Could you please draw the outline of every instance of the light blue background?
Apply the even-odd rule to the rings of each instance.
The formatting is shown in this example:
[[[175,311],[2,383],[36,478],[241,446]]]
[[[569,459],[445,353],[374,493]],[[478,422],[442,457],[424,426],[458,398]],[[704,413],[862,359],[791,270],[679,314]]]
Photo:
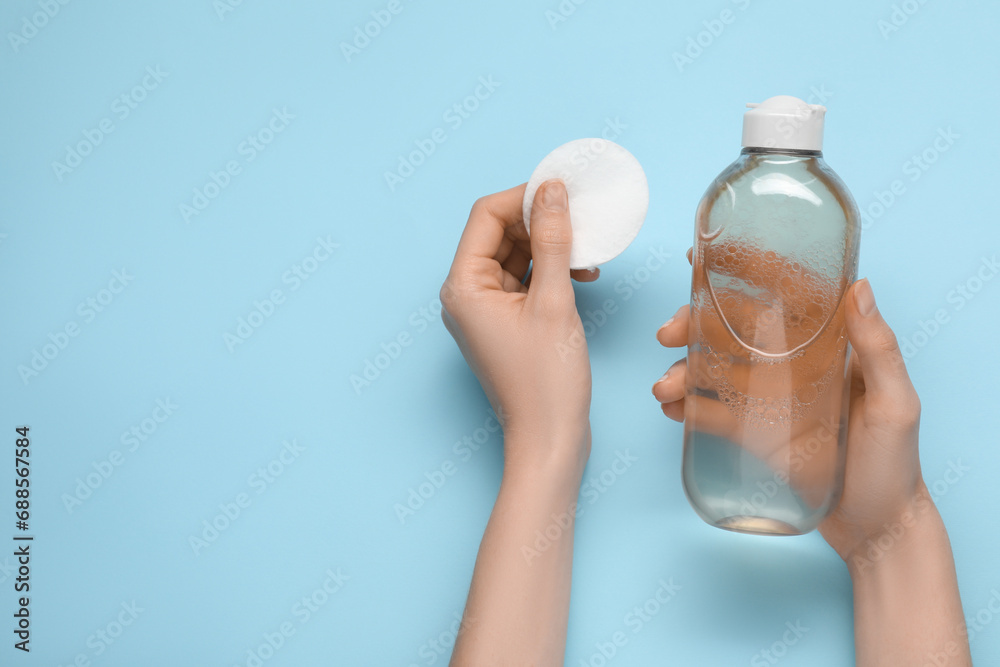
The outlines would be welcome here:
[[[966,614],[973,619],[1000,588],[996,531],[998,278],[959,307],[952,292],[1000,250],[995,198],[1000,4],[929,1],[891,34],[878,29],[893,13],[892,2],[586,2],[553,28],[546,15],[558,2],[437,3],[402,0],[402,11],[349,62],[340,50],[387,2],[282,3],[248,0],[220,17],[211,1],[68,3],[17,50],[9,39],[40,6],[19,0],[0,8],[0,282],[0,450],[13,459],[14,426],[30,424],[32,440],[32,653],[12,650],[13,562],[0,556],[0,663],[67,666],[81,653],[95,665],[237,665],[286,621],[296,630],[265,665],[443,665],[502,469],[498,435],[465,461],[453,446],[488,422],[487,401],[433,309],[468,210],[476,198],[523,182],[546,152],[568,140],[600,133],[610,117],[628,126],[617,139],[645,165],[652,193],[647,223],[631,248],[577,293],[582,312],[615,298],[621,309],[591,338],[594,445],[587,476],[599,477],[624,450],[639,459],[604,492],[585,497],[578,527],[567,665],[601,664],[594,646],[622,630],[630,639],[609,664],[741,665],[780,639],[788,621],[809,628],[782,665],[845,665],[853,660],[851,590],[845,567],[818,535],[783,540],[740,536],[709,528],[689,508],[680,486],[680,427],[661,416],[649,387],[679,354],[658,347],[653,333],[688,297],[692,213],[708,182],[738,154],[743,104],[776,94],[829,95],[825,155],[866,209],[898,178],[906,191],[863,232],[861,268],[900,338],[916,345],[908,366],[923,400],[922,465],[952,537]],[[243,169],[200,215],[185,223],[178,208],[232,159]],[[276,288],[286,301],[232,353],[223,336]],[[440,126],[447,140],[392,192],[383,175]],[[61,182],[51,166],[106,117],[115,129]],[[242,492],[252,503],[197,556],[188,541]],[[71,320],[81,329],[36,377],[23,381],[17,370]],[[403,524],[393,509],[448,461],[456,472]],[[297,291],[282,276],[327,236],[340,246]],[[80,505],[68,511],[63,499],[116,449],[125,461]],[[242,141],[268,124],[276,107],[295,117],[251,163],[238,151]],[[180,407],[133,452],[120,439],[167,397]],[[135,279],[90,323],[77,310],[123,268]],[[637,632],[624,619],[669,579],[683,588]],[[960,137],[915,182],[904,165],[949,127]],[[350,383],[401,332],[412,341],[360,394]],[[157,65],[168,75],[124,120],[111,107]],[[734,19],[680,72],[673,59],[726,8]],[[304,622],[293,608],[339,568],[349,580]],[[501,85],[457,128],[443,116],[490,76]],[[991,617],[971,645],[979,665],[1000,659],[1000,621]],[[614,288],[644,265],[654,247],[672,258],[627,299]],[[249,478],[278,456],[286,439],[305,449],[262,489]],[[15,533],[10,459],[0,489],[1,542]],[[143,611],[110,646],[94,638],[133,600]],[[929,339],[919,332],[940,308],[949,320]],[[952,484],[944,480],[953,462],[970,468]]]

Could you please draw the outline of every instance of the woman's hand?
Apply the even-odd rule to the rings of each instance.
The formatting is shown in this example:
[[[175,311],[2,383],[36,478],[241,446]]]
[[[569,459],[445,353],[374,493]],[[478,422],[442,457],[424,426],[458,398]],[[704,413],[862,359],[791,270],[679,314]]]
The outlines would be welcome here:
[[[850,372],[851,386],[845,485],[840,504],[820,526],[820,532],[843,559],[849,562],[853,553],[908,511],[926,510],[929,498],[922,479],[917,448],[920,403],[906,370],[895,336],[876,308],[872,291],[867,279],[854,284],[845,296],[848,337],[854,349]],[[686,360],[675,363],[666,376],[654,384],[653,391],[667,416],[678,421],[684,419]],[[658,340],[667,347],[679,347],[688,344],[689,306],[685,306],[657,332]]]
[[[945,664],[957,667],[971,664],[952,553],[945,527],[923,481],[918,455],[919,399],[908,374],[895,336],[879,312],[868,280],[856,282],[845,295],[847,334],[853,348],[844,493],[837,508],[818,526],[822,535],[847,564],[854,586],[856,651],[857,665]],[[666,416],[683,422],[685,407],[686,360],[680,360],[652,388]],[[670,348],[688,345],[689,308],[685,306],[656,333],[660,343]],[[721,429],[729,417],[720,414]]]
[[[505,463],[501,487],[481,544],[462,625],[450,663],[455,666],[522,665],[562,665],[565,650],[572,565],[574,523],[580,483],[590,448],[591,375],[586,341],[570,278],[595,280],[597,271],[570,271],[571,230],[566,189],[560,181],[547,181],[536,193],[532,209],[530,240],[522,219],[524,185],[478,200],[474,206],[449,274],[441,291],[442,317],[503,423]]]
[[[534,199],[530,240],[522,219],[522,203],[525,185],[479,199],[474,205],[449,274],[441,290],[442,317],[503,423],[508,466],[568,450],[585,463],[590,447],[589,413],[591,396],[591,376],[587,347],[570,277],[587,282],[597,278],[598,271],[570,271],[569,262],[572,235],[566,190],[560,181],[548,181],[539,188]],[[548,451],[520,451],[519,442],[550,442]],[[531,263],[531,274],[527,285],[523,283]]]

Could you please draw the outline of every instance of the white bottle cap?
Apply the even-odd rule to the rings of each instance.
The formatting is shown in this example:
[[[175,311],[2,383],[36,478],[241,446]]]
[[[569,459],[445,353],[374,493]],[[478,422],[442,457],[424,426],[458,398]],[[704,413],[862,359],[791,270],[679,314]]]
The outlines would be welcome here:
[[[742,147],[753,147],[818,151],[822,150],[823,127],[826,108],[821,105],[809,104],[795,97],[782,95],[769,98],[762,103],[747,103],[748,110],[744,115],[742,142]]]

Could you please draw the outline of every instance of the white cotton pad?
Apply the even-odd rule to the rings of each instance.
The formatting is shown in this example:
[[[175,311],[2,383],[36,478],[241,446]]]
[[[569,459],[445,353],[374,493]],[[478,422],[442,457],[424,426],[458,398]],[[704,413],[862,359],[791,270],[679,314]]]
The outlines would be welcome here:
[[[649,195],[647,179],[639,162],[628,150],[613,142],[598,138],[577,139],[558,147],[542,160],[528,182],[523,201],[524,226],[530,231],[530,215],[535,192],[542,183],[551,179],[560,179],[566,184],[573,234],[570,262],[571,269],[593,268],[612,259],[624,251],[637,235],[645,219],[648,207]]]

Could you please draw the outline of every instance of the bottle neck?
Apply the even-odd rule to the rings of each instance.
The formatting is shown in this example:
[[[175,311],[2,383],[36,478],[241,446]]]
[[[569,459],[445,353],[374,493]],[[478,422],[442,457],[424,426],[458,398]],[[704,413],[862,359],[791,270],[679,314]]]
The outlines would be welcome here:
[[[822,151],[818,150],[805,150],[778,148],[756,147],[744,147],[740,153],[744,155],[782,155],[798,157],[818,158],[822,158]]]

